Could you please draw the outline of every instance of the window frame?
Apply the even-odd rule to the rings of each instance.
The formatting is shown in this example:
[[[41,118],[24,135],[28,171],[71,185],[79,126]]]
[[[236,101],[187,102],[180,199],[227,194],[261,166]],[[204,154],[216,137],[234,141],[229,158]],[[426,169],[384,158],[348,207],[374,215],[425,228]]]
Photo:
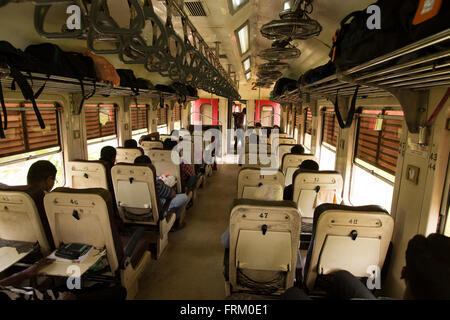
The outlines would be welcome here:
[[[245,6],[247,4],[251,1],[248,0],[244,0],[239,6],[235,8],[232,0],[228,0],[229,11],[232,16]]]
[[[260,106],[260,113],[259,117],[261,126],[263,122],[263,116],[262,118],[263,110],[266,107],[270,107],[272,110],[272,116],[271,123],[271,127],[273,127],[275,122],[275,107],[272,105],[264,105]]]
[[[149,105],[147,104],[137,104],[139,105],[134,104],[130,106],[130,122],[131,127],[132,135],[143,133],[145,133],[144,129],[148,133],[150,132],[149,123],[149,114],[148,116],[149,109]],[[133,130],[133,109],[136,109],[136,112],[140,112],[137,110],[141,109],[145,109],[145,113],[146,117],[145,122],[146,126],[142,128],[138,128]]]
[[[337,153],[337,147],[339,140],[339,125],[337,122],[337,120],[335,112],[325,109],[322,112],[322,129],[321,146],[323,146],[331,151],[335,153]],[[334,119],[332,131],[334,136],[334,131],[336,127],[337,129],[336,145],[334,146],[325,140],[325,118],[327,114],[332,114]]]
[[[28,130],[26,124],[25,111],[32,111],[32,107],[28,108],[24,106],[30,103],[23,102],[17,103],[9,103],[5,101],[5,106],[12,105],[18,105],[15,107],[7,107],[7,111],[16,111],[20,112],[21,116],[21,127],[23,135],[23,140],[24,150],[20,151],[12,152],[4,155],[0,155],[0,159],[7,159],[6,161],[1,161],[0,166],[4,165],[16,163],[26,160],[30,160],[32,159],[54,154],[64,151],[63,146],[61,135],[62,135],[61,126],[62,128],[61,106],[57,103],[37,103],[39,110],[44,111],[54,111],[56,115],[56,131],[58,143],[57,145],[48,146],[48,147],[31,150],[29,147],[28,138]],[[22,154],[30,154],[21,158],[15,159],[8,161],[8,157],[9,158],[16,156]],[[50,150],[58,148],[58,150],[54,150],[43,154],[35,155],[35,153],[44,150]],[[41,105],[53,105],[53,107],[48,106],[46,107]]]
[[[403,127],[404,115],[400,116],[386,115],[386,112],[391,111],[404,111],[398,108],[387,107],[385,108],[362,108],[357,115],[357,123],[353,155],[352,164],[357,166],[362,169],[379,179],[393,186],[395,185],[395,172],[390,172],[372,163],[370,163],[366,160],[357,157],[358,145],[358,141],[360,134],[360,123],[361,118],[373,118],[378,119],[378,118],[390,120],[402,120],[402,131]],[[365,110],[381,111],[380,115],[363,114],[364,109]],[[380,148],[381,138],[382,140],[382,134],[379,134],[378,139],[378,149]],[[377,158],[379,155],[379,149],[377,151]],[[386,176],[383,176],[383,173],[386,174]],[[350,190],[352,187],[350,185]],[[379,173],[380,170],[382,173]],[[397,159],[398,162],[398,156]]]
[[[99,114],[99,121],[100,135],[99,137],[89,138],[87,136],[87,131],[86,134],[86,143],[88,146],[91,145],[108,141],[116,139],[117,141],[118,137],[118,131],[117,114],[117,110],[118,106],[114,103],[96,103],[97,107],[87,106],[92,104],[87,103],[82,107],[84,108],[84,112],[86,112],[86,109],[97,109],[99,113],[102,108],[101,105],[105,105],[110,106],[111,104],[114,115],[114,127],[115,131],[114,134],[110,135],[102,135],[101,130],[102,126],[100,122],[100,114]],[[84,114],[85,119],[84,124],[85,122],[86,131],[87,129],[86,114]]]
[[[248,20],[246,20],[241,26],[234,31],[237,42],[241,58],[242,57],[247,54],[251,50],[250,35],[251,35],[250,28],[250,21]],[[246,27],[247,25],[248,43],[248,47],[246,51],[244,53],[242,50],[240,42],[239,32]]]
[[[62,182],[58,178],[58,183],[62,183],[61,187],[66,185],[66,157],[63,139],[63,125],[62,106],[57,102],[44,103],[36,103],[40,111],[55,111],[56,115],[56,130],[58,145],[32,150],[19,151],[6,155],[0,156],[0,168],[33,160],[60,154],[61,158],[61,169]],[[24,127],[25,122],[25,111],[32,111],[32,107],[25,107],[32,104],[24,101],[17,103],[9,103],[5,100],[5,105],[11,104],[15,104],[16,107],[7,108],[7,111],[18,111],[22,113],[22,120],[23,140],[28,139],[26,127]],[[27,147],[28,143],[24,141],[24,145]],[[42,153],[38,152],[46,151]],[[16,156],[24,155],[20,157]]]

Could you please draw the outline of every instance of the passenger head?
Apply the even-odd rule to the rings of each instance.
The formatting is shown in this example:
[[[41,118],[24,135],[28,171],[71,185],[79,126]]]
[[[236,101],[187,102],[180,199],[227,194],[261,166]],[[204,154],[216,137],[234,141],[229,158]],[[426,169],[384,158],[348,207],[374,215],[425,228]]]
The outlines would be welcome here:
[[[421,235],[417,235],[409,241],[406,252],[406,265],[402,271],[402,278],[406,283],[406,288],[404,296],[405,299],[417,299],[422,300],[426,299],[439,300],[450,300],[450,238],[440,234],[431,234],[426,238]]]
[[[124,146],[126,148],[137,148],[138,146],[138,145],[135,139],[130,139],[125,141]]]
[[[50,162],[45,160],[41,160],[32,164],[28,171],[27,180],[27,185],[32,185],[39,186],[43,191],[50,192],[53,188],[55,182],[57,171],[56,167]]]
[[[164,150],[172,150],[177,146],[177,142],[175,141],[170,140],[172,139],[167,139],[163,142],[163,146]]]
[[[293,154],[297,154],[301,155],[304,154],[305,150],[303,146],[301,145],[295,145],[295,146],[291,148],[291,153]]]
[[[137,157],[134,162],[134,164],[152,164],[151,160],[148,156],[144,155],[140,155],[142,156]]]
[[[301,169],[313,171],[318,171],[319,169],[319,165],[316,161],[312,160],[304,160],[299,167]]]
[[[280,127],[277,125],[273,125],[273,130],[280,130]]]
[[[117,152],[115,148],[111,146],[106,146],[101,149],[101,155],[100,160],[107,161],[112,166],[115,164]]]

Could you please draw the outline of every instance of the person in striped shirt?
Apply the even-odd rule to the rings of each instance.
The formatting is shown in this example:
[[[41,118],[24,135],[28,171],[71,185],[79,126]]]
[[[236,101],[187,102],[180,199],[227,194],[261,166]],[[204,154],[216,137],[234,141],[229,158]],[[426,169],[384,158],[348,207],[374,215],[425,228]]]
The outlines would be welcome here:
[[[172,211],[170,210],[175,209],[176,219],[175,228],[180,229],[185,226],[185,222],[180,223],[180,219],[183,211],[187,203],[188,198],[186,194],[177,194],[174,189],[169,188],[162,180],[158,179],[157,178],[155,186],[161,202],[163,206],[168,200],[170,203],[167,211]],[[151,159],[147,156],[143,155],[136,158],[133,164],[152,164]],[[166,215],[166,212],[163,214]]]
[[[194,170],[192,166],[189,164],[184,163],[183,159],[180,164],[180,169],[182,184],[187,189],[186,191],[190,190],[194,190],[196,187],[197,182],[199,178],[199,175],[196,175]],[[172,139],[167,139],[166,141],[165,139],[163,146],[165,150],[172,150],[176,147],[178,143],[175,141],[170,140]],[[180,156],[182,155],[182,151],[180,151]]]

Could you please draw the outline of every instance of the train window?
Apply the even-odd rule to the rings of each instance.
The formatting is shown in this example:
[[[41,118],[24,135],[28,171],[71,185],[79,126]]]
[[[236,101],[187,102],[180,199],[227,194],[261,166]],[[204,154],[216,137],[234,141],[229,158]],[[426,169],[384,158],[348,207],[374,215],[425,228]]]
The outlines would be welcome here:
[[[88,160],[99,160],[101,149],[106,146],[118,147],[117,135],[116,114],[115,105],[111,104],[86,104],[84,108],[85,115],[86,129],[88,148]]]
[[[378,204],[390,211],[392,202],[393,192],[393,185],[395,181],[395,174],[403,120],[403,112],[395,110],[363,110],[358,121],[358,129],[353,170],[350,196],[350,200],[353,205]]]
[[[233,15],[250,1],[248,0],[228,0],[229,3],[230,13]]]
[[[181,106],[178,104],[177,104],[173,107],[172,111],[172,115],[173,129],[176,130],[180,130],[181,128]]]
[[[6,139],[0,140],[0,182],[9,185],[27,185],[26,177],[30,166],[35,162],[39,160],[47,160],[53,163],[57,169],[57,174],[55,187],[64,186],[65,182],[63,153],[62,151],[59,124],[59,117],[58,110],[55,104],[37,104],[46,126],[45,130],[40,128],[31,104],[11,104],[7,103],[8,128],[5,132]],[[0,110],[0,114],[3,119],[3,114]]]
[[[310,153],[311,149],[312,128],[312,114],[310,108],[305,109],[305,116],[304,135],[304,140],[303,144],[307,153]]]
[[[323,115],[323,130],[321,147],[320,160],[320,166],[321,170],[335,170],[336,154],[336,150],[338,135],[339,125],[335,114],[333,109],[327,109]]]
[[[205,125],[212,125],[213,123],[213,108],[211,104],[209,103],[203,103],[202,105],[201,103],[200,110],[201,117],[200,119],[202,124]]]
[[[166,107],[164,108],[158,108],[157,113],[157,131],[161,134],[168,134],[168,121],[167,116],[168,108]]]
[[[298,136],[299,130],[301,123],[301,113],[296,110],[295,115],[295,117],[294,122],[295,120],[294,127],[294,138],[297,142],[298,140]]]
[[[138,141],[141,136],[146,134],[149,132],[148,125],[148,106],[146,105],[132,105],[130,109],[131,111],[131,120],[132,134],[132,138]]]

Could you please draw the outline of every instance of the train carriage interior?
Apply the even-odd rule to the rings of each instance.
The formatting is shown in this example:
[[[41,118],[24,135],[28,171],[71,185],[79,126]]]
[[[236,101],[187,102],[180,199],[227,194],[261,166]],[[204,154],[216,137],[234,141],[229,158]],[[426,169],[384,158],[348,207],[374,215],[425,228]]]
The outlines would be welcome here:
[[[36,300],[48,299],[207,300],[250,300],[409,299],[450,299],[450,0],[45,0],[4,0],[0,2],[0,234],[0,298]]]

